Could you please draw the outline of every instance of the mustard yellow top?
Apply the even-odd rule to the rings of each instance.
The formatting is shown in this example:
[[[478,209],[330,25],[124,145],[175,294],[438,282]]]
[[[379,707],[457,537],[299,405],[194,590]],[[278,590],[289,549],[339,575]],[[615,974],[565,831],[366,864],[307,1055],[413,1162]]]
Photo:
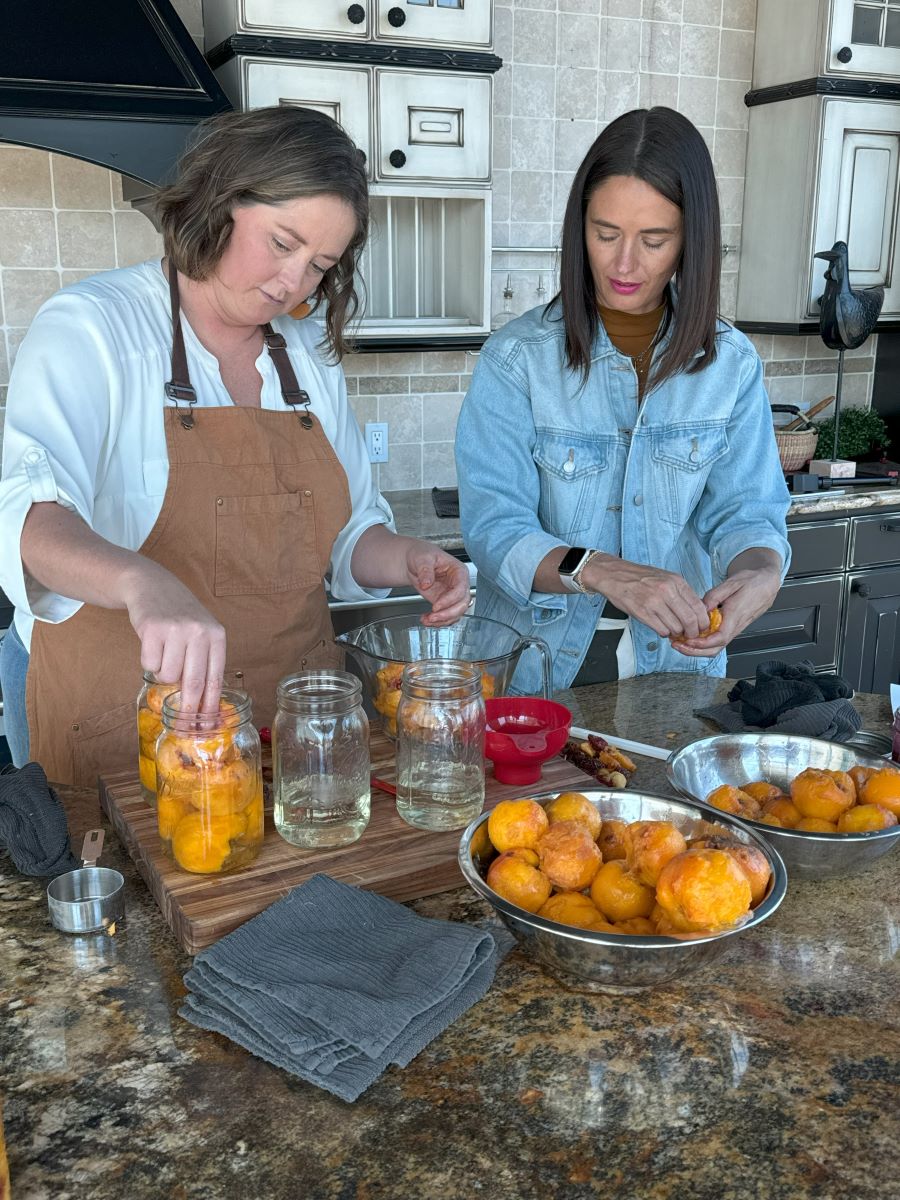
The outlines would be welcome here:
[[[632,358],[638,378],[639,396],[642,396],[652,357],[651,346],[661,326],[666,309],[665,303],[647,313],[630,313],[598,305],[599,316],[612,343],[619,352]]]

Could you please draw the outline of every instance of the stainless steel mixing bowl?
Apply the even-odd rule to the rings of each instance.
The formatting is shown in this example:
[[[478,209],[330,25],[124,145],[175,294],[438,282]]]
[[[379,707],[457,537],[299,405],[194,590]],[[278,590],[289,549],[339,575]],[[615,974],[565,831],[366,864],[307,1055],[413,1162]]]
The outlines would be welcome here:
[[[766,896],[743,925],[713,936],[687,940],[658,936],[629,936],[584,930],[539,917],[500,897],[486,884],[483,874],[494,854],[487,836],[488,813],[483,813],[463,832],[458,855],[459,865],[468,884],[490,904],[528,956],[546,968],[565,985],[576,990],[628,993],[677,981],[689,972],[722,956],[733,940],[762,923],[776,910],[785,895],[787,876],[779,854],[742,823],[726,814],[678,800],[632,791],[584,791],[605,819],[671,821],[687,838],[699,835],[712,819],[746,844],[759,848],[773,870]],[[534,797],[544,804],[555,796],[556,792]]]
[[[855,764],[880,769],[889,765],[887,760],[847,746],[797,735],[744,733],[719,735],[700,739],[670,754],[666,764],[667,776],[676,790],[686,797],[702,802],[720,784],[738,785],[755,780],[768,780],[789,793],[791,780],[807,767],[846,771]],[[900,825],[868,833],[824,834],[775,827],[749,820],[745,822],[780,852],[791,879],[821,879],[849,875],[861,871],[895,846],[900,838]]]

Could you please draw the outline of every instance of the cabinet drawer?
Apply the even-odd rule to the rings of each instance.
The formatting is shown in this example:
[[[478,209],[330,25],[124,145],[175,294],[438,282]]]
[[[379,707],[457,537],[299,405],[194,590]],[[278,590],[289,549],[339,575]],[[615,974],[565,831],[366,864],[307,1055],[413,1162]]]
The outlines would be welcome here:
[[[841,619],[843,576],[824,579],[788,581],[781,588],[771,609],[756,620],[733,641],[728,648],[727,674],[734,677],[751,677],[759,663],[773,659],[791,663],[811,661],[817,670],[834,670],[837,660],[839,631]]]
[[[491,149],[490,126],[491,98],[491,77],[456,73],[434,73],[375,68],[377,150],[374,169],[379,178],[398,182],[439,180],[486,183],[490,180]]]
[[[849,520],[842,520],[831,523],[807,523],[788,526],[787,535],[792,552],[789,578],[841,570],[845,566],[849,533]]]
[[[426,0],[375,0],[375,34],[377,38],[398,42],[412,42],[420,45],[447,44],[483,49],[490,47],[492,36],[491,20],[492,14],[492,0]]]
[[[338,37],[342,40],[361,39],[370,36],[372,28],[369,0],[354,4],[349,0],[315,0],[301,4],[294,0],[204,0],[204,26],[210,47],[209,31],[212,21],[221,22],[225,20],[233,26],[225,35],[236,32],[263,33],[291,37]]]
[[[315,109],[331,117],[341,125],[366,157],[370,175],[372,162],[370,124],[371,98],[371,74],[367,68],[336,65],[321,67],[284,59],[255,57],[242,55],[226,62],[215,72],[223,88],[236,108],[247,109],[276,105],[296,105]]]
[[[856,690],[886,694],[891,683],[900,683],[900,567],[890,567],[847,576],[846,615],[841,657],[841,673]]]
[[[855,567],[880,564],[900,564],[900,513],[891,513],[887,512],[882,514],[852,519],[850,559],[850,566]]]

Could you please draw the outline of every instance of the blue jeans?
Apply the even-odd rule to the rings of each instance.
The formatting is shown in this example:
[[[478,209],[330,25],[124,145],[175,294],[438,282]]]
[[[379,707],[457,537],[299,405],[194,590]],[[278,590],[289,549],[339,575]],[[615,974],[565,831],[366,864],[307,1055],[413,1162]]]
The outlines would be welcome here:
[[[25,691],[29,654],[12,624],[0,643],[0,690],[3,696],[4,708],[3,716],[5,736],[7,740],[14,765],[18,767],[25,765],[29,760],[29,735],[25,703]]]

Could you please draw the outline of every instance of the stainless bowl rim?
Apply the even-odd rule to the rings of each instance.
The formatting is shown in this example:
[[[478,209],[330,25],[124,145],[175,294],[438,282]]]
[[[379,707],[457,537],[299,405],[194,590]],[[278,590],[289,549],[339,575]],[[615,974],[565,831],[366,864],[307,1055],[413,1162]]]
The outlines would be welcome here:
[[[490,812],[483,812],[463,832],[458,853],[458,864],[468,884],[480,895],[503,913],[534,928],[580,942],[586,941],[607,946],[639,949],[656,948],[672,950],[723,940],[759,924],[777,910],[786,894],[788,880],[786,867],[777,849],[748,828],[748,823],[707,805],[657,793],[620,789],[587,789],[587,793],[603,797],[646,798],[679,807],[686,815],[707,818],[711,815],[721,824],[730,825],[750,834],[753,845],[765,855],[773,872],[769,893],[744,923],[716,934],[694,938],[676,938],[659,935],[635,935],[613,934],[566,925],[533,914],[506,900],[493,891],[475,869],[470,851],[471,843],[477,829],[489,819]],[[543,804],[556,797],[558,790],[534,795],[529,797]]]
[[[105,902],[117,896],[124,888],[124,876],[118,871],[110,867],[95,866],[91,867],[80,867],[57,876],[48,884],[46,891],[49,907],[57,908],[61,911],[74,913],[87,906]],[[101,895],[72,899],[67,899],[56,894],[60,889],[55,886],[70,877],[88,871],[96,872],[95,878],[105,887],[109,886],[109,890],[104,890]]]
[[[385,654],[377,654],[358,644],[341,640],[351,635],[358,634],[372,627],[384,627],[394,622],[412,624],[416,623],[411,617],[399,616],[368,623],[338,636],[335,640],[342,648],[351,652],[356,649],[374,659],[387,663],[407,663],[424,660],[391,657]],[[452,624],[443,628],[451,628],[465,621],[476,619],[510,631],[517,636],[517,642],[513,649],[505,654],[475,659],[455,660],[449,659],[446,661],[462,661],[486,666],[508,662],[513,656],[518,654],[528,646],[528,639],[512,626],[494,619],[481,617],[474,618],[465,614]]]
[[[900,836],[900,823],[886,829],[864,832],[826,833],[773,826],[747,818],[740,818],[738,822],[751,827],[765,836],[783,837],[800,841],[840,845],[888,840]],[[738,734],[721,734],[698,739],[672,752],[665,763],[667,778],[680,795],[711,812],[721,811],[690,794],[675,780],[674,763],[680,754],[698,745],[708,745],[742,736]],[[890,765],[887,760],[861,751],[857,752],[854,747],[853,753],[861,766],[884,768]],[[792,740],[830,746],[843,744],[791,734]],[[767,734],[754,735],[754,740],[764,740]]]

